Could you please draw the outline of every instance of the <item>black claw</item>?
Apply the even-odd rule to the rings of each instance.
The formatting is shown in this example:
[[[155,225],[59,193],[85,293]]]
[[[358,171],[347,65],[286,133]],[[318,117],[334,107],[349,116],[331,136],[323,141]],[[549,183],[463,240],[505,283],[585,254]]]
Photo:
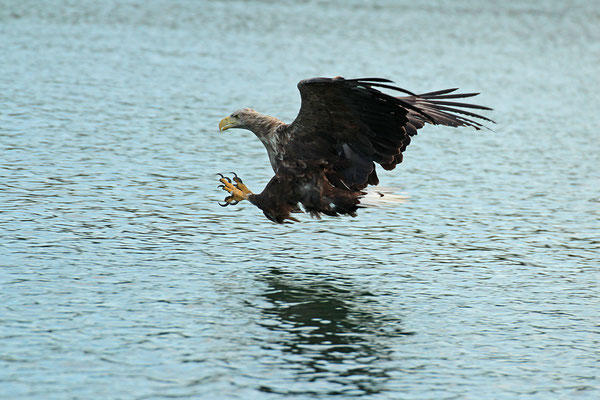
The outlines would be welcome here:
[[[226,186],[222,185],[218,185],[217,187],[218,189],[222,189]]]
[[[232,183],[231,179],[227,177],[222,175],[221,173],[217,173],[217,175],[218,175],[222,178],[220,179],[224,179],[226,180],[230,183]]]
[[[229,172],[234,175],[234,178],[238,178],[237,174],[234,172]]]
[[[243,184],[243,182],[241,178],[239,178],[235,172],[231,172],[234,176],[234,180],[237,180],[235,181]]]
[[[228,204],[234,205],[237,205],[239,202],[240,201],[235,201]]]
[[[222,207],[225,207],[229,205],[229,203],[225,202],[224,204],[220,204],[222,203],[220,202],[217,203]]]

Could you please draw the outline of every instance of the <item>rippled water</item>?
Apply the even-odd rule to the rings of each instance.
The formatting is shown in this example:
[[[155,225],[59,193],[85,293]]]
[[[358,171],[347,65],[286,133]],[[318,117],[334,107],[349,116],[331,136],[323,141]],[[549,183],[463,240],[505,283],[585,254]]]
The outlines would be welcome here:
[[[597,398],[600,394],[599,256],[600,244],[600,99],[600,13],[594,2],[508,1],[492,5],[472,0],[423,2],[117,1],[6,1],[0,8],[0,357],[0,398],[99,398],[314,399],[362,397],[367,399],[528,398]],[[215,172],[237,171],[253,190],[261,190],[272,174],[261,143],[248,132],[218,133],[218,120],[238,108],[250,106],[290,122],[300,106],[295,83],[308,76],[384,76],[415,92],[458,86],[467,91],[483,91],[478,102],[494,107],[495,133],[432,127],[420,131],[397,170],[380,174],[387,201],[360,211],[358,218],[327,218],[283,226],[272,224],[251,204],[220,208]]]

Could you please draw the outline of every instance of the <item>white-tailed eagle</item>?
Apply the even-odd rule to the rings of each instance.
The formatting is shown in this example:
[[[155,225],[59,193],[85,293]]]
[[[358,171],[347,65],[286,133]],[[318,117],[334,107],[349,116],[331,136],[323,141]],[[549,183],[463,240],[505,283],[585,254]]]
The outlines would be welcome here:
[[[390,85],[391,81],[380,78],[347,79],[336,77],[301,80],[298,85],[301,96],[301,109],[295,120],[290,124],[247,108],[237,111],[220,121],[219,129],[241,128],[252,131],[265,146],[275,175],[260,194],[253,194],[235,173],[233,179],[220,175],[221,188],[231,194],[225,198],[224,206],[247,200],[261,209],[266,217],[275,222],[282,223],[287,220],[297,221],[290,213],[301,212],[300,205],[315,218],[323,214],[332,216],[345,215],[355,216],[366,186],[379,184],[375,163],[389,171],[402,161],[404,151],[417,131],[427,123],[454,127],[469,126],[479,130],[484,126],[472,118],[493,122],[489,118],[473,113],[467,109],[492,110],[487,107],[453,101],[453,99],[472,97],[479,93],[455,93],[456,88],[418,94]],[[404,96],[396,97],[380,91],[377,87],[402,92]]]

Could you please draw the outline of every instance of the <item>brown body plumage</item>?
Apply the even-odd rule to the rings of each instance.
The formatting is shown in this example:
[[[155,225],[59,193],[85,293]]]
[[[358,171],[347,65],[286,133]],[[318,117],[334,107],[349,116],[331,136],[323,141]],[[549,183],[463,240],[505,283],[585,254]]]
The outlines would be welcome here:
[[[464,110],[469,108],[490,110],[486,107],[449,101],[453,99],[474,96],[478,93],[454,94],[455,88],[417,95],[389,84],[389,80],[378,78],[348,79],[336,78],[315,78],[301,81],[298,85],[302,98],[301,110],[295,121],[289,124],[249,109],[238,110],[220,122],[220,129],[239,128],[252,130],[265,146],[275,175],[259,195],[248,191],[242,196],[221,180],[232,195],[225,200],[229,203],[245,199],[259,207],[270,220],[281,223],[288,219],[295,220],[290,213],[300,211],[299,204],[313,216],[347,214],[355,217],[365,186],[379,184],[375,164],[379,164],[386,170],[394,169],[402,160],[402,154],[417,131],[426,123],[453,126],[469,126],[479,129],[484,126],[470,118],[477,118],[492,122],[489,118]],[[403,92],[407,96],[395,97],[375,88],[384,88]]]

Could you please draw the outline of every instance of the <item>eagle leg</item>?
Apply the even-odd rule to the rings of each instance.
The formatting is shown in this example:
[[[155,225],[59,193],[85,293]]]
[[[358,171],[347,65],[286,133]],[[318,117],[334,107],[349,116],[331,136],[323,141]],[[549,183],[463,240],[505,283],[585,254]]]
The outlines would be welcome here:
[[[252,193],[237,175],[238,174],[233,173],[234,175],[233,181],[229,178],[221,174],[217,174],[222,177],[218,180],[223,184],[217,187],[228,192],[232,195],[226,197],[224,200],[224,204],[219,203],[220,206],[234,205],[238,203],[243,200],[247,200],[249,195]]]

